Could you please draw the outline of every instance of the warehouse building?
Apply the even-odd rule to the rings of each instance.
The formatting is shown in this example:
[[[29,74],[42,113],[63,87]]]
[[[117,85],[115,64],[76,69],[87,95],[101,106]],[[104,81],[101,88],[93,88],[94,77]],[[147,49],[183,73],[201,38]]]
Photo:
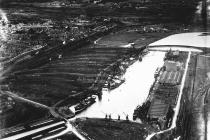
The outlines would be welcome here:
[[[164,71],[161,75],[159,81],[160,84],[167,85],[171,85],[171,86],[175,85],[179,85],[181,81],[182,73],[181,71]]]
[[[164,66],[166,71],[179,71],[181,68],[181,63],[180,62],[170,61],[169,60],[164,62]]]

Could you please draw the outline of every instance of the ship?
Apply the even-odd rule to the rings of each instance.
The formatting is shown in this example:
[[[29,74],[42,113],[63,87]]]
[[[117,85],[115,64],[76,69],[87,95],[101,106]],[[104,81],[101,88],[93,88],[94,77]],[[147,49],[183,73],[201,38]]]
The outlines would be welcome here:
[[[91,97],[89,97],[85,99],[79,103],[74,107],[75,111],[75,114],[79,114],[80,113],[86,109],[91,105],[97,101],[95,101],[96,97],[93,96]]]

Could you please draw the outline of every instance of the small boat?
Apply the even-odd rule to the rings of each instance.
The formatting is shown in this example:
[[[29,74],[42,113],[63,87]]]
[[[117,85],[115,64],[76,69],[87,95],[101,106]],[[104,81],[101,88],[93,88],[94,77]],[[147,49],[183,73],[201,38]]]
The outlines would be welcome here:
[[[154,77],[157,78],[158,77],[160,72],[160,68],[158,67],[155,72]]]
[[[94,97],[89,97],[85,99],[78,104],[74,107],[75,111],[75,114],[79,114],[80,113],[86,109],[91,105],[94,103],[95,103],[95,99],[97,98]]]
[[[142,59],[142,56],[139,56],[139,60],[141,63]]]
[[[125,79],[121,78],[118,78],[116,77],[112,79],[109,85],[109,89],[112,90],[118,87],[123,83],[125,82]]]

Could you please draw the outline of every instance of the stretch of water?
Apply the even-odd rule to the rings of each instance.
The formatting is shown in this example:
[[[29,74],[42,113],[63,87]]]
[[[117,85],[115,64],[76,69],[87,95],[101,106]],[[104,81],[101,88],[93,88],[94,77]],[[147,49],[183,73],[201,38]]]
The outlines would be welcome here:
[[[126,116],[127,114],[131,120],[132,118],[134,109],[139,105],[141,105],[146,99],[148,95],[149,91],[150,88],[154,81],[154,74],[157,67],[161,67],[164,63],[163,60],[165,53],[166,52],[162,52],[152,51],[149,53],[144,57],[142,62],[137,61],[132,65],[128,68],[124,76],[125,80],[125,81],[122,85],[117,88],[113,90],[109,91],[104,90],[102,93],[102,100],[99,101],[99,100],[85,111],[78,115],[77,117],[95,117],[104,118],[106,114],[111,116],[113,119],[117,119],[119,114],[123,120]]]

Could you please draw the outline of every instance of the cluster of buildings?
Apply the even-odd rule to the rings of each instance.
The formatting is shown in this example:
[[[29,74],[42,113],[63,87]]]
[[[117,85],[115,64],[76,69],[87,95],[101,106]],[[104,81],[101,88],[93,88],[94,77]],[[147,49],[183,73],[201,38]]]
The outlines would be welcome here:
[[[42,47],[49,45],[51,47],[69,43],[69,42],[81,40],[88,37],[96,35],[102,33],[107,32],[111,29],[115,28],[117,25],[114,23],[109,20],[111,19],[106,19],[106,21],[102,21],[95,19],[90,19],[88,18],[84,15],[80,15],[79,17],[73,18],[75,17],[70,17],[60,22],[61,21],[52,20],[51,22],[38,25],[36,24],[25,24],[21,23],[13,26],[11,30],[12,37],[16,35],[20,35],[19,40],[24,40],[25,44],[20,45],[26,47],[32,46],[33,47],[38,45]],[[17,46],[21,44],[16,43],[17,48],[21,48]]]

